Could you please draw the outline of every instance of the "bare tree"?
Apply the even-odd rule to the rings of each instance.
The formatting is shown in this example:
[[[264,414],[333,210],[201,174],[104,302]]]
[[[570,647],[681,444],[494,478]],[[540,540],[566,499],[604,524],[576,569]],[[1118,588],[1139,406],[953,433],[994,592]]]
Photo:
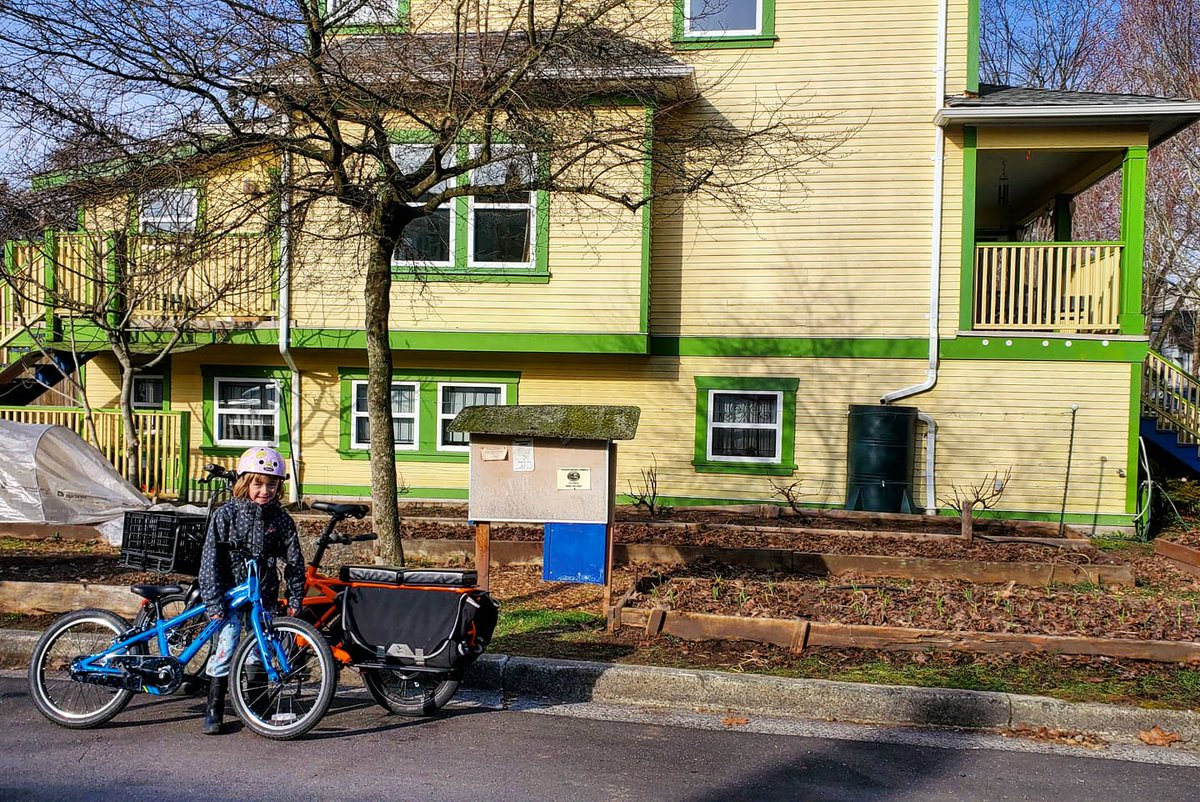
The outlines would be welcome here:
[[[1108,0],[981,0],[980,77],[986,83],[1066,90],[1092,89],[1102,83],[1112,66],[1106,45],[1114,25],[1119,3]]]
[[[939,503],[944,504],[959,513],[961,524],[961,536],[970,542],[974,537],[974,522],[977,510],[985,510],[993,508],[999,501],[1007,487],[1011,478],[1011,467],[1002,476],[997,472],[987,475],[976,484],[965,486],[953,485],[951,496],[939,499]]]
[[[184,141],[200,155],[219,147],[267,147],[282,155],[294,237],[333,237],[360,248],[364,294],[374,524],[387,559],[401,560],[390,400],[392,358],[388,336],[394,254],[414,241],[409,224],[433,228],[438,210],[462,195],[499,199],[534,190],[591,199],[630,211],[672,196],[697,195],[742,212],[778,199],[775,191],[794,184],[805,165],[826,157],[849,133],[826,119],[806,116],[799,96],[762,97],[730,115],[712,108],[691,64],[680,61],[672,44],[671,6],[627,0],[470,0],[412,5],[406,25],[394,26],[396,3],[385,0],[167,0],[149,5],[139,0],[10,0],[0,11],[0,102],[25,113],[24,121],[40,133],[53,136],[53,123],[89,124],[99,136],[117,127],[136,142]],[[392,133],[410,131],[409,146],[398,147]],[[651,187],[642,185],[646,168],[654,178]]]

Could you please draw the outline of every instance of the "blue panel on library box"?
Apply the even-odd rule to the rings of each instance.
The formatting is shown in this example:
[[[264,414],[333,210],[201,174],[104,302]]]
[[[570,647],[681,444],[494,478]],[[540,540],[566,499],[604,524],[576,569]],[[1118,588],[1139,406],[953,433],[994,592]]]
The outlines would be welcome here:
[[[546,523],[544,530],[543,581],[551,581],[604,584],[607,546],[606,524],[567,523]]]

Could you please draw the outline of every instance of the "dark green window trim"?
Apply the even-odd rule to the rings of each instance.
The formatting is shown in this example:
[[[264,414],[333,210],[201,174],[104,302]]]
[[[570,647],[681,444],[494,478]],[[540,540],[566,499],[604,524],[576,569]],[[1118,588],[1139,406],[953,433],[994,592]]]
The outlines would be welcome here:
[[[686,33],[686,5],[690,0],[674,0],[673,45],[680,50],[771,48],[778,40],[775,31],[775,0],[761,0],[762,12],[760,31],[756,34],[711,35],[703,36]]]
[[[392,263],[394,280],[424,282],[510,283],[548,283],[550,279],[548,258],[549,250],[549,193],[543,189],[533,192],[534,259],[531,265],[514,267],[476,266],[470,264],[469,247],[471,196],[461,196],[450,200],[451,227],[453,231],[451,261],[449,265],[426,266]],[[389,141],[399,144],[427,144],[433,141],[432,133],[426,131],[402,130],[389,132]],[[467,130],[458,146],[456,158],[464,162],[469,156],[468,148],[477,137]],[[457,186],[467,185],[471,179],[468,173],[457,178]],[[496,136],[493,140],[502,144],[506,137]],[[547,169],[544,161],[539,159],[539,170]]]
[[[410,24],[410,0],[395,0],[396,8],[396,21],[393,25],[349,24],[332,26],[332,30],[340,34],[363,34],[402,33],[408,31]],[[319,12],[323,17],[328,13],[328,0],[319,0]]]
[[[134,380],[144,377],[160,377],[162,381],[162,402],[158,410],[163,411],[171,411],[171,374],[170,357],[168,357],[157,366],[135,375]],[[144,411],[155,411],[149,407],[137,407]],[[87,367],[85,363],[81,368]]]
[[[215,380],[219,378],[245,378],[274,379],[277,383],[278,404],[277,415],[277,443],[267,444],[276,449],[286,458],[290,458],[291,418],[290,400],[291,382],[291,372],[285,368],[207,365],[202,365],[201,369],[202,381],[202,436],[201,453],[214,456],[239,456],[248,446],[218,445],[215,441]]]
[[[797,466],[794,461],[796,397],[799,379],[793,378],[726,377],[695,376],[696,390],[695,447],[692,464],[697,472],[754,475],[772,475],[787,476],[792,474]],[[708,434],[709,394],[711,390],[780,392],[782,397],[781,418],[780,461],[776,463],[741,463],[711,460],[707,458]]]
[[[504,387],[504,403],[509,406],[518,403],[518,387],[521,373],[512,371],[422,370],[409,373],[393,370],[392,381],[418,384],[417,450],[396,450],[396,462],[467,463],[470,456],[465,452],[437,450],[439,384],[498,384]],[[353,401],[352,391],[353,381],[366,381],[368,373],[365,368],[339,367],[339,440],[338,453],[342,459],[370,459],[369,451],[351,446],[352,405]]]

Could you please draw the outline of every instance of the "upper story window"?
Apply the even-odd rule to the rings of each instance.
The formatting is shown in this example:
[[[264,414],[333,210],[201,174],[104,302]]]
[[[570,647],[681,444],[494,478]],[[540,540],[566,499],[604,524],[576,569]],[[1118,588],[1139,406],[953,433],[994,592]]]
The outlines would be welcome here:
[[[189,188],[173,188],[152,191],[141,196],[139,207],[139,233],[147,234],[160,233],[186,233],[195,231],[197,226],[199,193],[197,189]]]
[[[686,9],[685,18],[685,36],[695,36],[758,35],[762,33],[762,0],[684,0]]]
[[[393,263],[414,266],[447,267],[454,263],[454,231],[452,210],[455,202],[449,201],[433,211],[409,223],[405,228],[393,258]],[[404,144],[392,145],[392,155],[399,169],[406,174],[414,173],[430,160],[433,150],[430,144]],[[419,206],[454,183],[454,178],[449,178],[433,186],[410,206]],[[443,166],[453,166],[453,153],[447,153],[443,158]]]
[[[775,41],[775,0],[675,0],[675,45],[683,49],[772,47]]]
[[[326,0],[327,19],[332,25],[352,27],[359,26],[370,27],[393,26],[402,20],[407,11],[408,0]]]
[[[532,267],[535,251],[535,192],[513,191],[471,197],[469,213],[469,265],[484,267]],[[536,156],[521,147],[512,145],[493,145],[491,149],[495,160],[472,171],[471,184],[478,187],[501,187],[507,184],[530,184],[535,178]],[[470,152],[473,158],[478,155],[481,146],[473,145]]]

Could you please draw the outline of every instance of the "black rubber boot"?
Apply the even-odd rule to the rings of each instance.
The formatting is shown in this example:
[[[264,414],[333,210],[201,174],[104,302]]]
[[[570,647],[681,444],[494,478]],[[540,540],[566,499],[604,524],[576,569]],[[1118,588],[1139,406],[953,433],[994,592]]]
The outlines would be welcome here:
[[[213,735],[222,733],[223,716],[227,683],[227,677],[211,678],[210,682],[205,716],[203,724],[203,732],[207,735]]]

